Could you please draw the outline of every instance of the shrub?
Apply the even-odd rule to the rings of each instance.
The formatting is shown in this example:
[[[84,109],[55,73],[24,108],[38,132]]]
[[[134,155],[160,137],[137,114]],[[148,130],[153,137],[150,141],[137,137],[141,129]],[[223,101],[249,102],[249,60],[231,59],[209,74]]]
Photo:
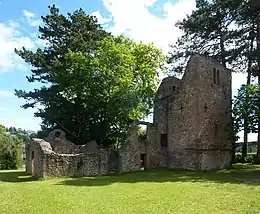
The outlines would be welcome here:
[[[254,164],[256,161],[256,153],[248,153],[246,159],[244,163],[249,163]],[[240,153],[236,153],[235,157],[235,161],[236,163],[240,163],[244,162],[242,160],[242,154]]]
[[[22,165],[22,140],[15,136],[10,135],[6,134],[0,134],[0,169],[16,169]]]

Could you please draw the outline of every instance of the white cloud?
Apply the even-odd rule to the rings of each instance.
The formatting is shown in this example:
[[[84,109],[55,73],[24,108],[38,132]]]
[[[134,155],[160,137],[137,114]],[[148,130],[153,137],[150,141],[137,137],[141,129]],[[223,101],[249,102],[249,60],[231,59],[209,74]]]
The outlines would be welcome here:
[[[23,10],[23,13],[27,21],[31,27],[39,27],[37,26],[41,25],[42,21],[41,19],[34,18],[36,17],[35,13],[27,11],[28,10]]]
[[[177,21],[182,19],[188,14],[196,7],[195,0],[186,0],[178,1],[175,4],[170,2],[164,3],[162,7],[164,16],[159,17],[155,15],[150,12],[148,7],[153,6],[158,0],[142,0],[144,1],[136,0],[103,0],[103,3],[107,10],[110,12],[114,22],[114,26],[111,27],[110,30],[113,34],[124,34],[138,41],[150,42],[154,43],[157,47],[161,49],[167,54],[169,50],[169,44],[174,44],[180,34],[181,35],[180,31],[174,26]]]
[[[104,24],[112,20],[110,19],[112,18],[107,18],[103,17],[101,13],[99,12],[101,11],[96,11],[91,14],[90,15],[97,17],[99,25],[100,24]]]
[[[16,21],[10,20],[9,21],[9,25],[14,29],[16,29],[20,27],[20,23]]]
[[[24,62],[14,53],[14,49],[16,48],[20,49],[24,46],[29,49],[34,47],[35,45],[34,43],[29,37],[21,36],[19,30],[20,24],[12,21],[9,21],[10,25],[6,25],[0,22],[0,73],[8,71],[10,69],[15,67],[20,69],[24,67]]]
[[[23,13],[25,17],[29,19],[35,16],[35,14],[26,10],[23,10]]]
[[[0,90],[0,97],[10,97],[14,96],[14,93],[9,91],[4,90]]]

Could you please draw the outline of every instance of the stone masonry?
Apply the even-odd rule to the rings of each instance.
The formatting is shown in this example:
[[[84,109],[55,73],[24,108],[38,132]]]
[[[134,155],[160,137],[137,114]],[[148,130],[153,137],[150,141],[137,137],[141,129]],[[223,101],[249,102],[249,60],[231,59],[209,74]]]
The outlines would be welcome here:
[[[97,145],[95,141],[89,142],[85,145],[78,146],[67,140],[63,131],[59,130],[54,130],[46,140],[35,139],[26,146],[26,169],[27,173],[40,177],[49,176],[87,176],[100,175],[109,173],[112,168],[119,167],[121,172],[127,172],[138,171],[142,168],[146,169],[153,168],[179,168],[197,170],[209,170],[227,168],[231,166],[232,160],[232,147],[230,139],[229,126],[231,123],[231,71],[225,68],[219,62],[204,56],[196,55],[191,57],[189,61],[182,79],[174,77],[168,77],[162,80],[161,84],[157,92],[154,103],[154,114],[153,123],[141,122],[136,122],[133,126],[126,141],[115,155],[111,150],[103,148]],[[138,124],[147,125],[147,139],[138,139]]]
[[[89,176],[107,174],[107,165],[108,161],[109,151],[98,146],[95,141],[91,141],[86,145],[76,145],[69,141],[65,137],[65,133],[60,130],[54,130],[49,136],[46,140],[38,139],[34,139],[26,145],[26,171],[27,173],[37,177],[54,176],[69,176],[73,177],[78,176]]]
[[[140,163],[140,157],[144,159],[145,164],[145,168],[155,168],[159,167],[178,168],[197,170],[211,170],[231,167],[232,161],[232,150],[231,142],[229,138],[230,134],[229,130],[231,122],[231,71],[225,68],[218,62],[205,56],[195,55],[189,61],[182,79],[174,77],[168,77],[162,80],[161,84],[157,92],[154,104],[154,113],[153,124],[145,123],[147,126],[147,139],[145,144],[136,140],[131,141],[127,148],[126,154],[124,158],[129,157],[127,162],[133,164],[127,169],[123,169],[123,171],[135,171]],[[134,136],[134,132],[131,139],[137,139],[137,128]],[[138,144],[140,148],[145,147],[144,150],[138,148]]]

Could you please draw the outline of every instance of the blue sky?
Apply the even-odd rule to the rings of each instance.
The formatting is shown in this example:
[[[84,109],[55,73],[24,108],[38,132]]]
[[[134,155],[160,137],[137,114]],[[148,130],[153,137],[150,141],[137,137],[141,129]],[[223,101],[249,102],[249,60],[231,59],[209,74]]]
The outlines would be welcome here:
[[[100,23],[108,30],[115,34],[124,34],[138,41],[152,42],[166,53],[170,50],[168,44],[172,44],[176,41],[177,37],[181,35],[178,29],[174,27],[175,22],[183,18],[195,8],[195,0],[94,0],[75,0],[71,1],[59,0],[54,1],[46,0],[25,0],[21,1],[13,0],[0,0],[0,124],[7,126],[14,126],[32,130],[38,130],[41,119],[33,117],[34,109],[25,110],[19,107],[25,102],[13,96],[14,89],[20,89],[29,90],[37,87],[37,84],[29,84],[26,79],[26,75],[30,75],[30,68],[12,52],[14,48],[20,48],[24,46],[28,48],[35,49],[42,46],[44,43],[37,38],[38,27],[41,22],[40,16],[48,13],[48,5],[55,3],[62,13],[71,12],[81,7],[89,14],[96,15]],[[233,91],[235,91],[241,84],[245,82],[245,75],[241,74],[237,74],[233,76]]]

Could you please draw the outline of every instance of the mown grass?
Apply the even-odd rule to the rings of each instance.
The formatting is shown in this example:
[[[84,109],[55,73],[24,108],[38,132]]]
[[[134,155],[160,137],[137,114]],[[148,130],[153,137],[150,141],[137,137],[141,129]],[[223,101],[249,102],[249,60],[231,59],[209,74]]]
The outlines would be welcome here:
[[[27,175],[22,171],[0,171],[0,213],[21,213],[40,213],[56,214],[63,213],[145,213],[256,213],[260,213],[260,166],[252,165],[236,165],[233,169],[210,172],[196,172],[180,170],[155,170],[144,172],[130,173],[117,176],[84,177],[80,178],[48,178],[44,180],[37,180]]]

